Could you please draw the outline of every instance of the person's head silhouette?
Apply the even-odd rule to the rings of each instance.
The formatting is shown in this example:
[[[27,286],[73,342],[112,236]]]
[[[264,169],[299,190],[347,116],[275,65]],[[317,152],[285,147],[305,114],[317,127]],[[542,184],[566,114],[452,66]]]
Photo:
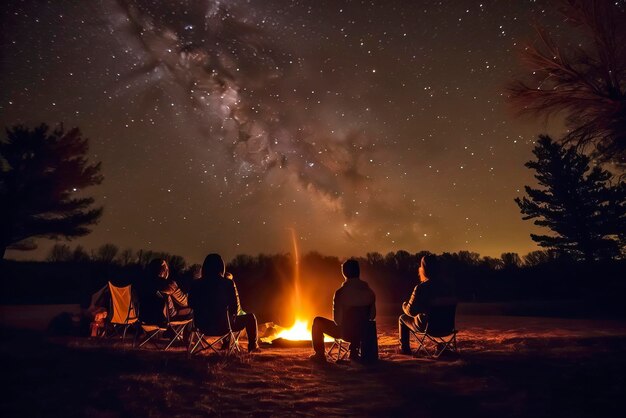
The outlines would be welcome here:
[[[169,277],[169,268],[165,259],[157,258],[150,261],[146,268],[147,273],[149,278],[153,279],[157,278],[166,279]]]
[[[342,272],[343,276],[347,279],[354,278],[359,278],[360,274],[360,268],[357,260],[353,259],[349,259],[342,264]]]
[[[224,262],[222,258],[218,253],[212,253],[207,255],[202,266],[202,277],[211,277],[219,275],[219,276],[223,276],[225,271],[225,266]]]
[[[420,281],[423,282],[430,280],[434,280],[438,279],[439,271],[439,263],[436,255],[429,254],[422,257],[419,269],[418,270]]]

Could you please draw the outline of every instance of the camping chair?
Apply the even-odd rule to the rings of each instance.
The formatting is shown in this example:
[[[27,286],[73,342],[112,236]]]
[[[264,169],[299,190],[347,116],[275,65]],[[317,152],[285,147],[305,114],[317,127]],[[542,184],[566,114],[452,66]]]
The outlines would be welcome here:
[[[192,319],[184,319],[186,320],[172,321],[168,321],[167,325],[163,326],[151,324],[141,324],[141,328],[146,334],[144,340],[140,342],[138,346],[142,347],[149,342],[157,348],[160,348],[157,342],[166,339],[164,348],[163,346],[163,351],[168,350],[176,341],[183,341],[184,332],[187,327],[192,321]],[[166,335],[167,330],[172,332],[172,336],[168,338]]]
[[[169,310],[164,307],[166,323],[165,324],[147,323],[142,321],[140,325],[146,336],[137,346],[142,347],[148,343],[150,343],[159,349],[158,341],[165,339],[166,344],[163,348],[163,352],[167,350],[177,341],[183,341],[183,338],[185,330],[192,322],[192,318],[175,320],[171,320],[169,314]],[[163,296],[158,292],[156,293],[165,301],[167,300],[167,296]],[[169,331],[172,333],[171,337],[167,338],[165,334]]]
[[[361,306],[359,307],[350,307],[344,313],[343,322],[341,328],[341,338],[335,338],[329,349],[326,353],[332,361],[343,361],[350,351],[350,346],[356,347],[363,357],[367,350],[367,355],[374,355],[372,351],[372,337],[376,340],[376,328],[375,321],[370,320],[370,306]],[[376,351],[376,359],[377,357],[377,349]]]
[[[455,324],[456,302],[450,299],[441,299],[433,304],[427,312],[428,323],[423,331],[418,330],[417,328],[409,327],[410,333],[415,336],[418,344],[415,354],[425,353],[429,357],[437,359],[446,351],[458,354],[461,353],[457,345]]]
[[[129,328],[138,322],[138,320],[132,296],[132,286],[128,285],[123,287],[114,286],[110,281],[108,285],[110,293],[110,309],[109,330],[115,334],[120,334],[121,329],[121,338],[124,339]],[[101,336],[112,336],[106,330]]]
[[[194,325],[192,329],[189,343],[188,352],[189,356],[199,353],[206,350],[212,350],[219,355],[221,351],[218,351],[217,345],[226,341],[230,342],[227,350],[222,350],[225,357],[235,353],[235,352],[240,353],[241,351],[238,341],[241,331],[234,332],[231,325],[231,321],[228,309],[227,308],[226,313],[228,327],[228,331],[222,335],[218,334],[214,335],[202,331]],[[209,339],[214,337],[216,338],[210,343]]]

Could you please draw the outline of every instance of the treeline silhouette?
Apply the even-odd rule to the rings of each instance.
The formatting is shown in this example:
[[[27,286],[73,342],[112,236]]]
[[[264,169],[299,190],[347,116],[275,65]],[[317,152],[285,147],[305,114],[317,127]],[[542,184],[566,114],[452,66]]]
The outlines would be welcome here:
[[[522,257],[515,253],[504,253],[499,257],[482,257],[476,252],[460,251],[455,253],[439,254],[445,278],[454,287],[461,302],[560,301],[579,301],[581,312],[601,307],[605,313],[623,313],[621,297],[626,289],[626,261],[581,262],[546,251],[534,251]],[[188,290],[193,280],[199,275],[200,265],[187,263],[183,257],[162,252],[123,250],[112,244],[106,244],[89,252],[79,246],[72,250],[66,244],[56,244],[45,262],[4,260],[0,264],[3,290],[0,299],[0,304],[63,303],[80,303],[87,307],[91,294],[111,280],[118,284],[131,284],[140,279],[145,265],[153,258],[165,258],[170,264],[171,275],[183,290]],[[259,255],[238,255],[227,264],[227,271],[232,273],[237,284],[244,308],[257,313],[261,321],[272,321],[284,324],[291,323],[295,316],[330,315],[333,293],[343,280],[340,271],[341,258],[310,252],[299,259],[300,299],[296,299],[295,282],[295,263],[291,254]],[[394,314],[399,311],[401,302],[407,299],[417,282],[417,271],[420,259],[427,251],[412,253],[402,250],[384,255],[374,252],[359,258],[363,277],[376,292],[378,310],[383,314]]]

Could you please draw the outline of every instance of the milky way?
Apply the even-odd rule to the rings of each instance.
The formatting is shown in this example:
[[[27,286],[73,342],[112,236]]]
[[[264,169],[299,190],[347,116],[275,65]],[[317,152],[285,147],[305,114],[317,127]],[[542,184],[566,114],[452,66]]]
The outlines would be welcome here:
[[[304,250],[340,255],[403,249],[440,251],[473,250],[489,256],[506,251],[526,252],[536,248],[528,236],[532,226],[522,221],[513,199],[533,177],[522,164],[530,158],[535,135],[543,131],[559,135],[561,127],[514,119],[507,109],[504,86],[520,70],[514,50],[532,37],[532,19],[556,20],[543,2],[277,1],[104,1],[94,2],[18,2],[3,6],[2,80],[0,86],[0,120],[3,124],[48,122],[79,126],[92,142],[93,157],[103,161],[104,184],[91,192],[105,207],[105,215],[93,234],[77,242],[92,247],[108,241],[126,247],[171,251],[198,262],[208,250],[226,254],[289,251],[289,228],[296,229]]]

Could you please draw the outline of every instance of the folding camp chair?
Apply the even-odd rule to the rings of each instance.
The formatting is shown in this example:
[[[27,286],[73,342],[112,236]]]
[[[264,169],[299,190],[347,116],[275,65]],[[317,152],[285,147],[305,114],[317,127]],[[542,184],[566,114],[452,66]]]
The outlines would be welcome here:
[[[344,360],[350,351],[350,346],[354,344],[354,347],[362,357],[367,357],[366,361],[378,357],[377,347],[376,326],[375,321],[370,320],[370,306],[349,307],[344,313],[343,322],[341,328],[341,338],[335,338],[329,349],[326,353],[331,360],[338,361]]]
[[[189,344],[188,353],[190,356],[206,350],[212,350],[219,355],[220,353],[217,347],[219,343],[224,344],[227,340],[229,345],[227,349],[222,351],[223,356],[228,356],[232,354],[241,352],[238,341],[241,331],[233,332],[231,324],[231,319],[227,308],[226,313],[228,327],[228,331],[222,335],[212,335],[209,333],[205,333],[199,329],[194,325],[192,329]],[[212,337],[214,341],[209,341]]]
[[[457,345],[455,323],[456,303],[446,303],[440,304],[434,303],[427,313],[428,323],[423,331],[418,330],[417,328],[409,327],[410,333],[416,338],[418,345],[415,354],[425,353],[427,357],[437,358],[447,351],[457,354],[461,353]]]
[[[156,348],[160,348],[158,344],[161,340],[165,339],[164,351],[169,349],[175,342],[184,340],[184,335],[185,329],[189,327],[192,322],[192,318],[175,320],[170,319],[169,312],[165,307],[165,302],[163,308],[165,312],[165,317],[166,321],[164,325],[160,324],[151,324],[142,321],[140,325],[146,336],[137,346],[142,347],[149,343],[153,344]],[[168,297],[157,292],[158,296],[162,298],[166,302]],[[171,336],[167,337],[167,332],[171,332]]]
[[[169,321],[166,326],[162,326],[150,324],[141,324],[142,330],[146,333],[146,337],[137,346],[142,347],[148,343],[153,344],[156,348],[160,348],[157,342],[161,342],[161,340],[166,339],[163,351],[168,350],[176,341],[183,341],[185,328],[192,322],[192,319],[185,319],[187,320],[173,321]],[[168,331],[172,332],[171,337],[165,337]]]
[[[119,335],[121,329],[121,338],[124,339],[129,328],[137,323],[138,319],[136,314],[136,310],[133,302],[131,285],[120,287],[115,286],[109,281],[108,285],[111,297],[110,302],[110,317],[108,323],[108,327],[109,331],[105,330],[102,336],[112,336],[111,334]]]

